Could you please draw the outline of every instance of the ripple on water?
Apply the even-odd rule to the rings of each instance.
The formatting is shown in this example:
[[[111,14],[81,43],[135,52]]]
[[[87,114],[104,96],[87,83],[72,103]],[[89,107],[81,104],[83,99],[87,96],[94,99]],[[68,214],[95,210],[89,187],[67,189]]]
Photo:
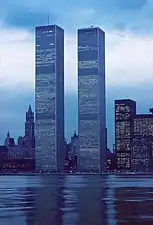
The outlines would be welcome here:
[[[0,176],[0,225],[34,225],[74,225],[115,225],[119,224],[124,225],[132,225],[130,224],[144,225],[153,224],[153,177],[151,176],[146,177],[142,176],[137,176],[133,177],[129,176],[116,176],[112,175],[108,176],[91,175],[75,176],[71,175],[59,176],[53,175],[55,176],[45,176],[41,177],[33,176]]]

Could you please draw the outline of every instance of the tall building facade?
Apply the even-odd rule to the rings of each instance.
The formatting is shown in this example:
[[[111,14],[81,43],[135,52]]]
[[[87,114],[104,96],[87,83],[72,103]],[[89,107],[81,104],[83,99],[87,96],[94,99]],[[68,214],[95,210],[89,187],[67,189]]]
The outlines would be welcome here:
[[[153,114],[137,114],[134,119],[134,135],[148,136],[149,135],[153,136]]]
[[[118,170],[127,170],[131,169],[131,159],[132,143],[134,131],[134,125],[133,127],[134,118],[136,114],[136,102],[130,99],[124,99],[120,100],[115,100],[115,141],[116,161],[117,159],[116,165]]]
[[[56,25],[48,25],[44,26],[36,27],[36,83],[35,107],[36,119],[36,138],[35,142],[36,154],[36,172],[56,172],[61,170],[62,164],[63,153],[64,143],[64,30]]]
[[[131,159],[132,165],[132,169],[138,171],[145,171],[152,170],[153,168],[152,164],[153,152],[153,114],[137,114],[134,119],[134,137],[132,147],[132,155]]]
[[[34,117],[34,112],[32,112],[31,105],[29,105],[28,111],[26,113],[25,131],[25,146],[29,148],[34,148],[35,146],[35,137],[34,128],[35,130],[34,126],[35,128]]]
[[[145,136],[138,135],[134,135],[134,137],[132,143],[132,147],[131,164],[131,168],[133,171],[137,171],[144,172],[151,171],[153,167],[152,166],[152,158],[153,136],[149,135],[143,135]]]
[[[87,28],[78,30],[78,123],[79,143],[78,166],[79,171],[90,172],[90,171],[97,172],[103,172],[105,167],[106,159],[106,114],[105,91],[105,33],[100,28],[94,27]]]

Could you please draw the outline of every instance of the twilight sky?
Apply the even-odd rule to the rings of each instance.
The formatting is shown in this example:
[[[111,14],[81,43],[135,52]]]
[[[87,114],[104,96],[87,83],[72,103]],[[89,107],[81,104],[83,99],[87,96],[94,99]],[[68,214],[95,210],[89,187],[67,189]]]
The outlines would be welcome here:
[[[106,74],[107,96],[107,116],[108,138],[108,146],[111,148],[114,141],[114,99],[121,98],[131,98],[137,101],[137,112],[148,112],[148,108],[153,106],[153,46],[153,0],[147,0],[79,0],[75,1],[69,0],[44,0],[6,0],[0,2],[0,107],[0,140],[2,143],[8,128],[13,137],[17,138],[18,135],[23,135],[24,129],[25,112],[29,104],[34,105],[34,76],[35,78],[34,64],[35,60],[34,55],[34,27],[40,25],[47,25],[47,13],[50,12],[50,23],[57,24],[65,29],[65,126],[65,134],[68,140],[73,131],[77,126],[77,80],[76,29],[92,25],[101,27],[106,33]]]

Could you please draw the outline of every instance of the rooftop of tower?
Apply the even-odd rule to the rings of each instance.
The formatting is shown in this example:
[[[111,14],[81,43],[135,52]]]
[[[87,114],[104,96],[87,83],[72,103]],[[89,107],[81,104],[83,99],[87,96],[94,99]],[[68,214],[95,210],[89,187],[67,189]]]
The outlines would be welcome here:
[[[88,31],[89,30],[96,29],[101,31],[104,32],[100,27],[95,26],[91,25],[92,26],[81,28],[79,28],[78,31],[82,31],[87,30]]]
[[[55,24],[46,24],[44,25],[36,26],[35,29],[39,29],[50,28],[56,27],[62,29],[63,31],[63,28]]]

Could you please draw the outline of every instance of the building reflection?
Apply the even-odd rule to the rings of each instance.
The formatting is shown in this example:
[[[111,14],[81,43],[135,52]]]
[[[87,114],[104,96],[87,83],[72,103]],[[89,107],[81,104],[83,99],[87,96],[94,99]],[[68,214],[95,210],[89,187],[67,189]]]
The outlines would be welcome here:
[[[153,196],[153,189],[151,188],[145,188],[134,187],[126,188],[121,187],[116,189],[115,193],[116,197],[116,215],[117,225],[133,225],[131,224],[138,225],[152,225],[153,223],[153,210],[152,212],[153,204],[153,200],[152,202]]]
[[[88,175],[80,176],[68,175],[66,176],[58,176],[28,177],[22,177],[21,182],[19,182],[18,177],[11,177],[11,185],[7,178],[3,177],[3,181],[1,185],[1,192],[0,199],[1,205],[0,220],[2,224],[7,224],[8,220],[13,224],[18,225],[22,224],[23,225],[153,225],[153,187],[151,179],[152,177],[145,178],[139,177],[134,178],[110,175],[105,177]]]
[[[97,180],[97,176],[88,175],[83,177],[79,176],[47,176],[39,177],[38,180],[39,180],[35,187],[31,188],[27,188],[24,192],[23,199],[24,205],[23,209],[26,216],[26,224],[29,225],[95,225],[93,224],[100,225],[113,225],[108,218],[113,211],[109,212],[108,191],[108,187],[105,183],[107,179],[99,178]]]
[[[63,215],[61,208],[63,208],[62,190],[63,188],[63,178],[59,176],[60,177],[54,176],[41,176],[43,177],[38,177],[38,179],[35,187],[30,188],[30,187],[26,188],[26,189],[22,195],[22,199],[23,203],[22,204],[22,208],[24,212],[25,217],[26,225],[61,225],[62,223],[62,213]]]
[[[104,180],[103,182],[102,180],[100,184],[100,179],[97,179],[97,176],[92,176],[90,175],[86,177],[83,177],[79,184],[80,184],[80,188],[79,186],[77,193],[79,205],[79,221],[78,225],[95,225],[100,225],[105,224],[103,225],[108,225],[106,212],[107,214],[107,208],[105,198],[106,200],[107,191],[104,184]]]
[[[42,177],[40,182],[40,186],[37,190],[36,207],[36,217],[39,225],[61,225],[62,223],[62,214],[61,207],[62,209],[64,199],[62,197],[62,193],[61,195],[63,184],[63,179],[65,178],[58,176],[46,176]]]
[[[31,188],[30,187],[26,188],[26,189],[22,195],[23,202],[22,207],[23,205],[22,209],[25,215],[25,220],[27,225],[35,225],[36,223],[36,207],[35,203],[36,197],[36,188],[34,187]]]

